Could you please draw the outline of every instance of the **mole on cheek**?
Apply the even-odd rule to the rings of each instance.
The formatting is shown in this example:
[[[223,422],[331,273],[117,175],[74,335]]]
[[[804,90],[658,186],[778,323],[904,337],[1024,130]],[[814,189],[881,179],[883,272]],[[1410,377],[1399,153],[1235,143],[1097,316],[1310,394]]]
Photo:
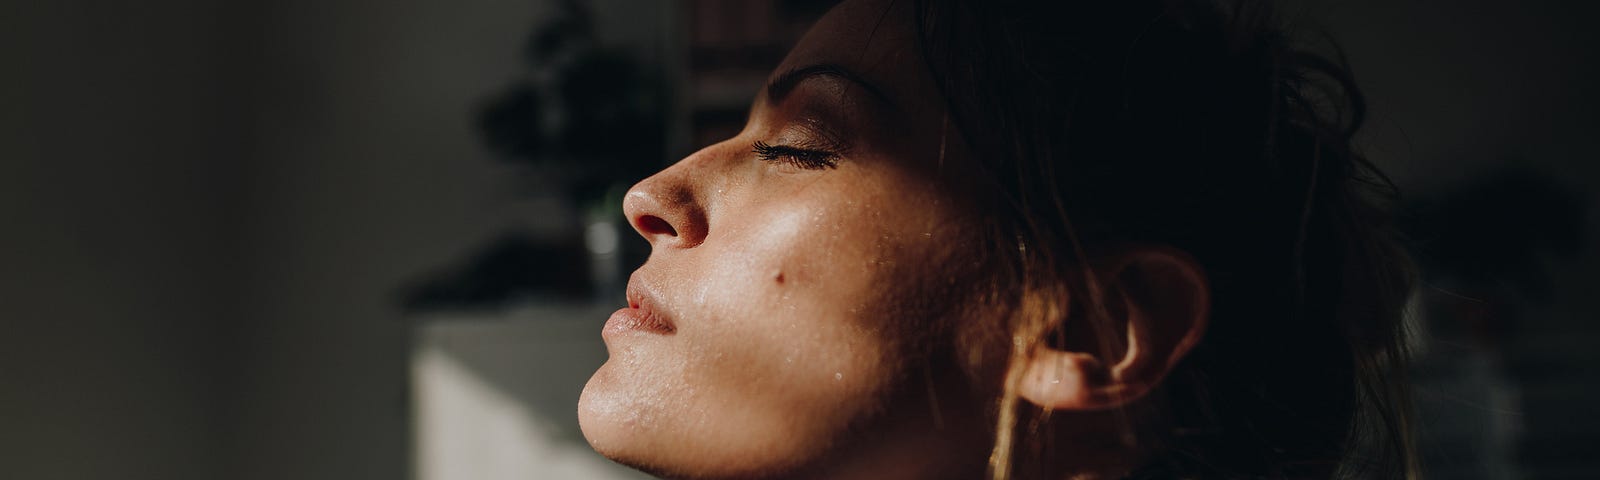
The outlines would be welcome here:
[[[778,284],[782,284],[785,282],[785,278],[784,273],[780,270],[778,270],[773,272],[773,280]]]

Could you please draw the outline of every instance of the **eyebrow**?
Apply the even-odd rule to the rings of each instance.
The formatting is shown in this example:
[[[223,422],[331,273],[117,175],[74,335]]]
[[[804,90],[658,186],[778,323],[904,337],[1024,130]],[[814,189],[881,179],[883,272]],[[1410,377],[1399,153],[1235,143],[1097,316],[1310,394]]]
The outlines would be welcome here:
[[[772,80],[766,87],[768,100],[775,103],[780,101],[803,82],[811,78],[830,77],[845,80],[858,85],[888,106],[894,105],[887,95],[862,76],[840,65],[825,63],[790,69]]]

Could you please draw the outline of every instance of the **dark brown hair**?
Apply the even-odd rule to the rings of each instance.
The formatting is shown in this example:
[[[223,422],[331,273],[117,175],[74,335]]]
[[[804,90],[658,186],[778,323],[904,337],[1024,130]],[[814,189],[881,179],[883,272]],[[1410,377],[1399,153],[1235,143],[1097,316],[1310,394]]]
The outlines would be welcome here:
[[[1103,321],[1087,266],[1099,251],[1130,243],[1159,243],[1186,251],[1202,264],[1213,292],[1211,319],[1204,339],[1163,383],[1160,421],[1142,426],[1129,422],[1129,434],[1156,456],[1146,474],[1210,478],[1395,478],[1415,473],[1408,438],[1403,315],[1413,276],[1406,256],[1391,234],[1386,207],[1396,193],[1391,183],[1350,145],[1365,113],[1364,102],[1338,50],[1328,42],[1318,50],[1287,36],[1266,2],[1226,3],[1205,0],[1060,2],[915,0],[923,53],[943,92],[955,126],[983,164],[999,202],[990,238],[996,274],[995,301],[1010,306],[1006,324],[985,330],[1013,336],[1011,358],[1045,339],[1069,317]],[[1040,441],[1014,424],[1029,417],[1009,394],[998,403],[997,478],[1009,475],[1012,442]]]

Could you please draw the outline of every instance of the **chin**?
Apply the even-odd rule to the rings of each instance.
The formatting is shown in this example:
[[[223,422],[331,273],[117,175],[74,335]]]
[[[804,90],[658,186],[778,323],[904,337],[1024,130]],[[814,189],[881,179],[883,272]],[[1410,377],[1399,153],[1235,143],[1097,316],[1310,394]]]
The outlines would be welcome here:
[[[615,462],[661,478],[701,478],[705,475],[689,475],[656,457],[671,456],[669,445],[660,445],[656,440],[664,436],[649,409],[651,405],[639,402],[642,392],[626,391],[622,386],[628,382],[620,382],[609,373],[610,363],[600,368],[585,385],[578,403],[578,417],[580,429],[585,439],[596,452]]]
[[[578,417],[580,429],[585,439],[595,451],[615,461],[626,464],[619,456],[628,450],[627,445],[629,439],[638,440],[637,435],[629,435],[630,423],[637,423],[628,419],[624,412],[629,408],[618,399],[626,393],[613,391],[607,370],[608,364],[600,368],[586,384],[582,391],[578,404]]]
[[[634,391],[607,371],[608,366],[601,367],[585,386],[578,404],[579,424],[584,437],[593,449],[610,460],[661,478],[678,479],[722,479],[783,478],[821,457],[821,449],[796,440],[808,437],[807,432],[791,432],[787,435],[774,432],[778,425],[730,412],[705,418],[711,425],[689,419],[681,412],[654,411],[661,403],[640,401],[640,397],[652,397],[651,393]],[[687,432],[691,425],[702,427]]]

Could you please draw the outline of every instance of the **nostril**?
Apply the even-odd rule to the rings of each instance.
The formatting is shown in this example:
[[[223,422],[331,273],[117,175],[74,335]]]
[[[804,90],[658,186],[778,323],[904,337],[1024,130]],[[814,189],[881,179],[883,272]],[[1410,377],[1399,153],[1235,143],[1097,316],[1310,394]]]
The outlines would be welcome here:
[[[637,220],[638,228],[647,235],[658,234],[663,234],[671,236],[677,236],[677,233],[670,223],[660,217],[652,215],[644,215]]]

